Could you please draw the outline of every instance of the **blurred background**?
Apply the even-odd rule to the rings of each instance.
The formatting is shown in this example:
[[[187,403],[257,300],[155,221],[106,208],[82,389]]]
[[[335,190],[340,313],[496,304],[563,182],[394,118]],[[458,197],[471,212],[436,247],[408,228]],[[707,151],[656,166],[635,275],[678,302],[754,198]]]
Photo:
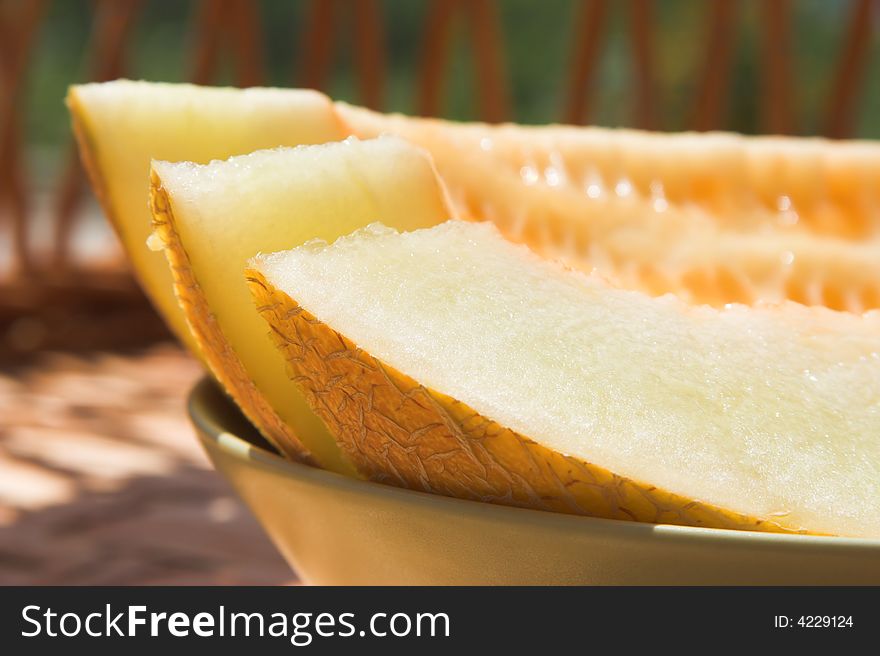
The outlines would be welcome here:
[[[663,130],[713,130],[872,139],[880,138],[880,0],[448,0],[0,0],[0,509],[0,583],[282,583],[296,581],[251,518],[207,464],[187,424],[183,404],[188,389],[200,374],[198,366],[176,346],[130,277],[114,237],[90,193],[73,146],[63,97],[69,84],[120,77],[211,84],[315,87],[341,99],[379,109],[470,120],[592,124]]]

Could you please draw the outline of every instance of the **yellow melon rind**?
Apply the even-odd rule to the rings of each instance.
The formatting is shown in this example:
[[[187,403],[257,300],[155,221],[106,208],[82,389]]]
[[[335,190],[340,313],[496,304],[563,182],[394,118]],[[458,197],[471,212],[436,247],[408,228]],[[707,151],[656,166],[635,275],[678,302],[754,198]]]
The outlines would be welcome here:
[[[154,234],[161,240],[172,274],[175,293],[182,308],[191,332],[211,372],[251,422],[270,443],[293,460],[312,465],[318,464],[313,456],[292,429],[281,420],[253,383],[238,355],[226,339],[193,272],[189,258],[177,231],[170,200],[157,173],[151,170],[150,183],[150,207],[153,217]]]

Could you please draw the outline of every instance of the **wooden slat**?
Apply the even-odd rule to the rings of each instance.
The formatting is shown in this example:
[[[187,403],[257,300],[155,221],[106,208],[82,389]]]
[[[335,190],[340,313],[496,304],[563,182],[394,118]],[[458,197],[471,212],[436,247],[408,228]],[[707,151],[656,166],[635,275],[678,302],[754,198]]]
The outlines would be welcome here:
[[[653,64],[655,60],[653,38],[653,0],[630,0],[631,42],[632,40],[635,91],[633,95],[635,103],[634,112],[636,126],[645,129],[655,129],[656,112],[655,108],[654,69]]]
[[[724,116],[731,82],[730,78],[736,16],[736,2],[732,0],[714,0],[707,14],[706,39],[703,52],[705,62],[698,89],[690,126],[692,130],[703,131],[722,128],[724,124]]]
[[[594,87],[593,83],[600,52],[605,39],[608,5],[607,0],[585,0],[582,4],[579,18],[575,23],[574,36],[574,51],[572,62],[568,99],[563,119],[566,123],[581,124],[589,120]]]
[[[346,26],[353,31],[353,55],[361,104],[374,109],[381,109],[383,102],[386,71],[386,63],[384,47],[384,32],[378,0],[353,0],[340,4],[339,0],[312,0],[305,22],[302,51],[298,54],[303,64],[298,86],[326,91],[336,50],[338,23],[341,18],[350,24]]]
[[[834,138],[848,137],[853,134],[857,101],[862,88],[869,50],[872,27],[872,9],[877,3],[873,0],[854,0],[852,11],[852,17],[843,43],[842,52],[827,104],[827,111],[823,133],[827,136]]]
[[[762,52],[762,119],[764,132],[775,134],[790,134],[794,132],[792,109],[793,84],[791,58],[791,8],[789,0],[763,0],[760,4],[763,17]]]
[[[258,86],[264,84],[263,34],[260,22],[260,16],[257,3],[250,0],[229,0],[230,4],[226,26],[228,37],[231,41],[236,57],[237,86],[244,87]]]
[[[193,63],[190,78],[193,83],[202,85],[210,83],[217,66],[217,61],[222,28],[222,9],[224,4],[223,0],[202,0],[198,3],[194,23],[194,36],[193,41],[195,45],[192,57]]]
[[[459,0],[433,0],[429,5],[425,25],[424,49],[416,102],[416,111],[420,116],[437,116],[441,111],[445,66],[450,46],[452,27]]]
[[[479,118],[487,122],[499,122],[507,119],[509,115],[506,78],[500,20],[497,3],[493,0],[433,0],[427,13],[422,66],[416,102],[417,113],[426,116],[436,116],[442,112],[442,100],[445,88],[446,65],[449,58],[453,23],[455,18],[461,17],[467,20],[469,43],[475,73],[475,94],[479,100]]]
[[[22,150],[22,128],[20,118],[20,101],[23,77],[26,70],[29,54],[45,8],[45,3],[41,0],[18,2],[13,11],[11,3],[0,7],[0,97],[0,209],[7,206],[11,225],[13,254],[17,271],[23,274],[30,273],[34,267],[28,250],[27,227],[28,213],[26,185],[24,177],[25,163]]]
[[[335,40],[335,22],[336,4],[335,0],[313,0],[310,4],[308,15],[305,22],[305,31],[301,56],[303,64],[301,82],[301,86],[319,90],[325,90],[332,59],[333,47]]]
[[[107,81],[123,76],[126,70],[126,56],[136,18],[142,5],[142,0],[95,0],[95,17],[92,40],[94,44],[92,59],[93,72],[92,79],[98,81]],[[63,273],[70,265],[71,236],[76,215],[82,201],[85,184],[84,172],[75,145],[71,145],[67,162],[55,200],[55,211],[53,269],[56,273]]]
[[[248,0],[202,0],[198,6],[194,21],[194,47],[190,80],[197,84],[209,84],[215,82],[221,53],[232,52],[236,83],[242,87],[257,86],[264,82],[263,42],[258,5]]]
[[[384,45],[385,37],[382,16],[378,0],[354,0],[353,8],[354,12],[354,48],[355,66],[358,72],[361,103],[374,110],[382,110],[387,66]]]
[[[469,13],[470,31],[473,55],[475,59],[477,92],[480,100],[480,117],[484,122],[501,122],[508,118],[509,114],[506,75],[504,66],[503,41],[500,18],[495,0],[471,0],[465,4]]]

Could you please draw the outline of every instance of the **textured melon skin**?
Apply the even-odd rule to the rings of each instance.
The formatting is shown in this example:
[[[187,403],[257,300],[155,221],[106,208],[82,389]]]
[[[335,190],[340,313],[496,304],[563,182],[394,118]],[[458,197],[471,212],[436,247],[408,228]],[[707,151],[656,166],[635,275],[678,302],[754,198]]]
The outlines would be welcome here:
[[[364,138],[383,133],[400,135],[431,152],[460,218],[494,222],[508,239],[525,244],[542,255],[586,271],[596,268],[622,286],[655,294],[674,293],[689,302],[721,306],[733,302],[748,304],[789,300],[858,313],[880,307],[880,146],[867,142],[836,143],[815,139],[751,137],[720,133],[692,135],[556,126],[533,127],[464,123],[384,114],[336,102],[337,110],[353,132]],[[792,214],[778,205],[785,200],[798,217],[792,224]],[[591,180],[596,180],[596,198],[589,197]],[[620,195],[614,187],[623,180],[627,192]]]
[[[626,478],[583,460],[555,452],[483,416],[460,401],[420,385],[411,378],[363,351],[341,334],[314,317],[255,270],[249,269],[246,275],[259,310],[272,329],[273,338],[288,361],[292,377],[301,385],[312,408],[327,423],[342,448],[363,475],[374,481],[439,494],[501,504],[614,519],[705,527],[777,532],[806,533],[801,527],[785,525],[784,519],[752,517],[695,500]]]
[[[260,432],[282,453],[294,460],[316,466],[317,462],[292,428],[281,420],[255,385],[245,369],[243,364],[224,336],[195,277],[187,254],[177,233],[171,203],[156,171],[151,171],[150,204],[155,232],[164,245],[178,300],[185,311],[190,337],[196,340],[198,352],[202,353],[207,365],[219,382],[237,402],[241,410]]]

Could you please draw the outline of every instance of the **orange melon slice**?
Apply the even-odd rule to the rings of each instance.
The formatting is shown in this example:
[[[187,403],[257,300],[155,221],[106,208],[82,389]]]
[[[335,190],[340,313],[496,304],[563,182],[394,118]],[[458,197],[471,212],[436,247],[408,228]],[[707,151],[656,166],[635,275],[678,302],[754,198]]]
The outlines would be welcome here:
[[[713,304],[790,300],[859,312],[880,306],[880,148],[877,144],[774,137],[750,138],[729,134],[666,134],[596,128],[497,126],[385,115],[339,103],[335,106],[352,131],[364,137],[382,133],[398,134],[430,151],[461,218],[493,221],[508,238],[524,243],[544,255],[583,269],[598,268],[624,285],[654,293],[675,292],[688,301]]]

